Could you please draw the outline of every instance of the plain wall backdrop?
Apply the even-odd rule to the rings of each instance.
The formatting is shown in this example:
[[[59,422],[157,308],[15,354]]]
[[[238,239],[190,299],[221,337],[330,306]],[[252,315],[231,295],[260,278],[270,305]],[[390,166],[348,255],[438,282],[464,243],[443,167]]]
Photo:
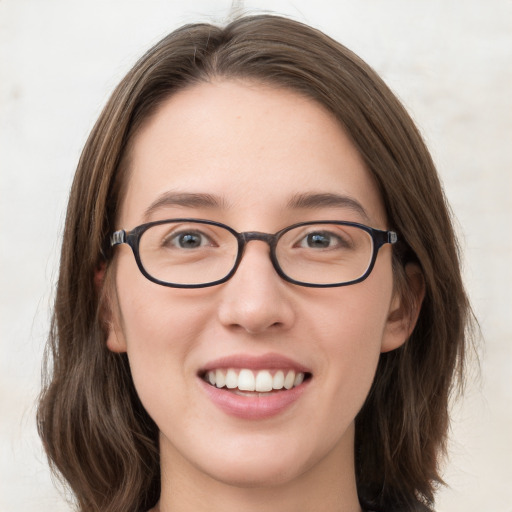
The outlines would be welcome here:
[[[444,472],[449,487],[439,492],[438,507],[439,512],[512,512],[512,238],[510,231],[512,216],[512,4],[510,0],[299,0],[291,1],[232,2],[250,12],[268,9],[316,26],[355,51],[373,66],[403,101],[420,128],[432,152],[454,212],[464,254],[465,280],[483,332],[480,373],[472,369],[465,399],[454,405],[450,457]],[[0,0],[0,301],[0,512],[58,512],[72,509],[53,487],[34,424],[35,404],[40,385],[40,369],[55,282],[67,195],[80,152],[92,125],[113,88],[144,51],[170,31],[182,24],[202,20],[223,22],[233,6],[230,0],[177,1],[139,0]]]

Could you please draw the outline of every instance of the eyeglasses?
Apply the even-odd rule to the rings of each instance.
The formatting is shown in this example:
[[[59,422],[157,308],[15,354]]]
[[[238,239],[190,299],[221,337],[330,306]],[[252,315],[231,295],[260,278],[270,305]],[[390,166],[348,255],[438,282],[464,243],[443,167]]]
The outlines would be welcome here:
[[[146,223],[130,231],[118,230],[111,235],[111,247],[125,243],[131,247],[141,273],[149,280],[160,285],[178,288],[197,288],[213,286],[226,282],[234,275],[242,259],[246,244],[254,239],[269,244],[271,263],[280,277],[293,284],[309,287],[333,287],[349,285],[364,281],[372,271],[379,249],[386,243],[394,244],[397,240],[396,232],[379,230],[358,223],[339,221],[323,221],[303,222],[289,226],[273,234],[250,232],[239,233],[227,225],[207,220],[181,218]]]

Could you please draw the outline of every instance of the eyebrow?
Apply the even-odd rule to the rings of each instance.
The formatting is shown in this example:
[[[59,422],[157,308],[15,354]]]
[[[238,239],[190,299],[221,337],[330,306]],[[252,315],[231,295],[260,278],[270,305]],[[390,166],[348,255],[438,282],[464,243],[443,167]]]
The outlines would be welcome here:
[[[297,194],[292,197],[288,203],[288,208],[299,209],[303,209],[336,208],[342,208],[351,210],[363,217],[368,222],[370,217],[360,202],[353,198],[348,196],[332,193],[307,193],[305,194]]]
[[[219,197],[211,194],[197,193],[189,193],[168,191],[160,195],[144,212],[144,217],[147,221],[153,213],[158,210],[167,207],[179,206],[189,208],[199,208],[214,209],[223,208],[225,205],[224,201]]]
[[[160,195],[144,212],[144,219],[147,221],[155,211],[163,208],[176,206],[188,208],[225,209],[227,208],[226,202],[220,197],[212,194],[202,193],[192,193],[168,191]],[[359,201],[349,196],[332,193],[304,193],[302,194],[296,194],[287,202],[287,208],[292,209],[301,209],[342,208],[351,210],[360,215],[368,221],[369,217],[366,211]]]

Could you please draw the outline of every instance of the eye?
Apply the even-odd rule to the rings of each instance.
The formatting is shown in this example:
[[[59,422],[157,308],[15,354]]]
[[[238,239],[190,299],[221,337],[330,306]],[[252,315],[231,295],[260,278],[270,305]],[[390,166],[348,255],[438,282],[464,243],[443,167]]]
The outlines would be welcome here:
[[[337,235],[331,232],[325,231],[316,231],[307,234],[299,243],[298,246],[304,248],[320,249],[335,248],[339,248],[347,245],[347,242]]]
[[[211,240],[203,233],[199,231],[194,231],[188,230],[186,231],[182,231],[177,233],[173,233],[167,237],[164,241],[163,245],[176,247],[182,249],[193,249],[212,245]]]

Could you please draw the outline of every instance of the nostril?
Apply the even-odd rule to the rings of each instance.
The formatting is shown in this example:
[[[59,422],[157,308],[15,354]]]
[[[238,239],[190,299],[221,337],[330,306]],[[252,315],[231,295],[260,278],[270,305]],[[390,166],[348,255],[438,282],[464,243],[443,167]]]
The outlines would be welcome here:
[[[270,329],[278,329],[283,327],[283,322],[278,321],[268,325],[265,329],[265,330]],[[251,328],[245,328],[246,331],[250,334],[257,334],[262,331],[258,328],[253,331]]]

